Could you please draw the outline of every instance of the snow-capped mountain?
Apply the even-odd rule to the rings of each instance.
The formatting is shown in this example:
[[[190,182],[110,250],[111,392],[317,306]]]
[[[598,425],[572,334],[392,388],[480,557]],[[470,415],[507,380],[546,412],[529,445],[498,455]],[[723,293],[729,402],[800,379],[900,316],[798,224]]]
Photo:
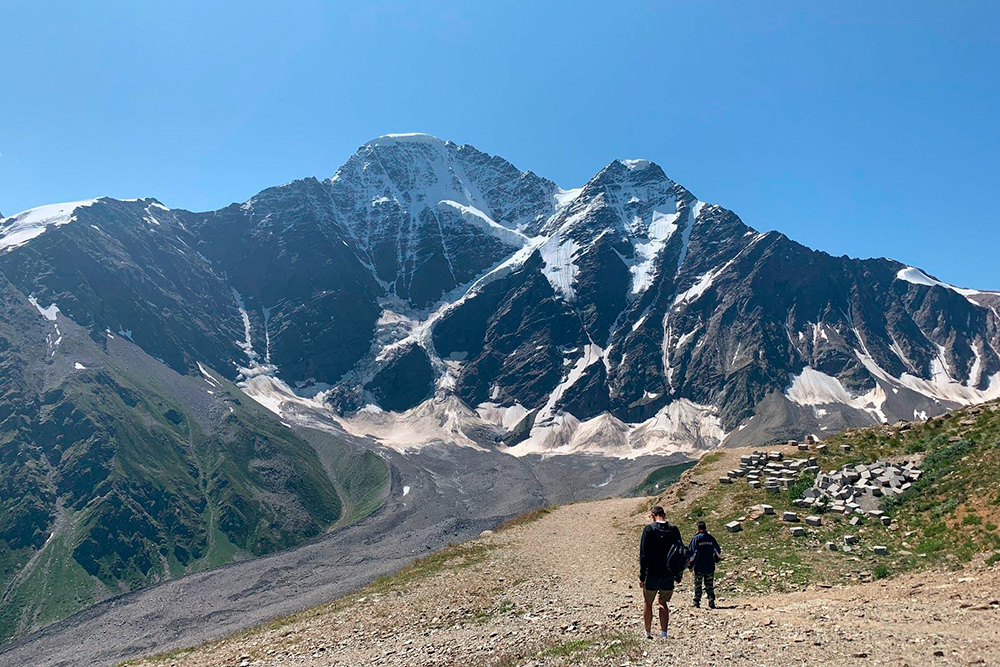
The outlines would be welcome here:
[[[54,306],[101,341],[108,331],[122,335],[181,373],[196,373],[200,363],[234,380],[286,419],[333,424],[401,448],[441,440],[467,446],[500,448],[511,453],[588,453],[625,457],[679,451],[697,452],[726,443],[748,444],[900,419],[919,419],[958,405],[1000,397],[1000,295],[955,287],[889,259],[856,260],[811,250],[776,232],[759,233],[723,207],[703,202],[647,160],[615,160],[580,188],[568,189],[473,148],[418,134],[390,135],[366,143],[328,180],[305,179],[263,191],[247,202],[204,214],[168,209],[154,200],[118,201],[107,199],[36,209],[0,221],[0,270],[42,309]]]

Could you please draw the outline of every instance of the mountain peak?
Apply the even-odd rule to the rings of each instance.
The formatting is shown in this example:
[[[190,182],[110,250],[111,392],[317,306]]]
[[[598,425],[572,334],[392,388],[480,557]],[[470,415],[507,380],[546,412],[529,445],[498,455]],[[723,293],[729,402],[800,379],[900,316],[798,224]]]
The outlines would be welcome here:
[[[389,145],[408,144],[428,144],[443,147],[454,142],[447,141],[426,133],[392,133],[380,136],[365,143],[362,147],[372,147]]]
[[[645,159],[621,159],[619,161],[631,170],[643,170],[652,165],[655,166],[655,164],[649,160]]]

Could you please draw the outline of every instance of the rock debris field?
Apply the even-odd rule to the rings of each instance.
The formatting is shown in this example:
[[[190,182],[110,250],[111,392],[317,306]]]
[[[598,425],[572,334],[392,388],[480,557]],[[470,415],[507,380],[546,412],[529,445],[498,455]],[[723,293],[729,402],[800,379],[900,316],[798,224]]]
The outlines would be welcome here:
[[[1000,571],[997,567],[970,566],[957,573],[929,572],[851,586],[812,586],[799,592],[758,597],[736,597],[724,578],[717,584],[720,609],[692,609],[692,577],[687,575],[673,598],[669,640],[643,639],[640,616],[641,592],[637,584],[636,546],[649,502],[638,499],[614,499],[561,507],[539,518],[452,548],[429,562],[331,604],[222,641],[141,664],[187,667],[230,666],[235,667],[403,665],[815,665],[1000,665]],[[743,536],[713,526],[724,548]],[[668,515],[682,517],[686,501],[668,507]],[[726,564],[730,572],[740,564]]]

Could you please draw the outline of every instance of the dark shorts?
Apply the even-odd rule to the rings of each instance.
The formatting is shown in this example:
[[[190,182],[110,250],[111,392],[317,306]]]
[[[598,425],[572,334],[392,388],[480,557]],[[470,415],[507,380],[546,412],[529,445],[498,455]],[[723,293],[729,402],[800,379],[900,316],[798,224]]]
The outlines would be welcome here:
[[[648,577],[644,583],[644,592],[666,591],[672,593],[675,587],[675,581],[674,577],[669,576],[665,577]]]
[[[667,590],[672,591],[675,587],[675,578],[672,576],[657,577],[659,576],[648,576],[645,582],[644,588],[651,590]]]

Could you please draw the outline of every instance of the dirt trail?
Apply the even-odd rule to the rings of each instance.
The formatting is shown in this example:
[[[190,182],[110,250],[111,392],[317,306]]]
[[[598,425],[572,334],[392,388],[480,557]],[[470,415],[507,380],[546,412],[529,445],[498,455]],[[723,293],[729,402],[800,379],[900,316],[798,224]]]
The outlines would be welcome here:
[[[757,599],[729,598],[724,582],[719,589],[720,610],[692,609],[690,576],[679,586],[672,605],[670,640],[642,639],[635,553],[645,505],[637,499],[615,499],[562,507],[541,518],[452,549],[439,562],[290,620],[159,662],[180,667],[232,666],[479,665],[708,665],[731,664],[760,665],[818,664],[941,665],[1000,665],[1000,570],[985,567],[959,574],[925,574],[842,588],[820,588]]]

